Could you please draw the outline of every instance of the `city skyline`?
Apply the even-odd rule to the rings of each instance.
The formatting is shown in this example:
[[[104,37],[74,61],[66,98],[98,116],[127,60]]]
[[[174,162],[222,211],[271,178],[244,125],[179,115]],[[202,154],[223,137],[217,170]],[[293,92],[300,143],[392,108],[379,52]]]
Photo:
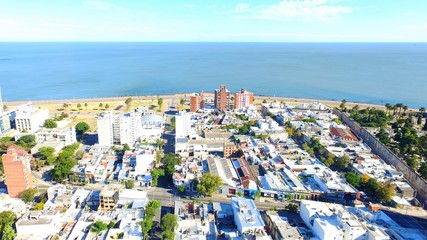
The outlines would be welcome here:
[[[427,41],[427,17],[424,13],[427,8],[427,2],[419,0],[409,1],[334,0],[232,1],[157,1],[115,1],[111,0],[57,1],[44,0],[40,1],[0,1],[0,42],[17,41],[164,41],[213,42],[423,42]]]

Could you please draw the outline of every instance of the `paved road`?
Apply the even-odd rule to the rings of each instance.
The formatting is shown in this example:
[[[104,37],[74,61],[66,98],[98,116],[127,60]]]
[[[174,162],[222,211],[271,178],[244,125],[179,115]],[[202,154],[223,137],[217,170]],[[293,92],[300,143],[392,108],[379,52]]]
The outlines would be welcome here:
[[[163,206],[168,206],[173,207],[175,200],[179,200],[187,202],[191,202],[194,200],[187,198],[183,197],[174,194],[174,190],[162,188],[152,188],[147,190],[147,196],[151,199],[155,199],[159,201]],[[265,202],[255,201],[256,204],[259,210],[266,210],[270,209],[274,207],[279,210],[284,209],[287,204],[286,203],[274,202],[273,200],[270,202]],[[224,195],[217,194],[211,197],[197,198],[198,201],[207,202],[211,201],[213,202],[217,202],[231,204],[231,198],[228,198]]]

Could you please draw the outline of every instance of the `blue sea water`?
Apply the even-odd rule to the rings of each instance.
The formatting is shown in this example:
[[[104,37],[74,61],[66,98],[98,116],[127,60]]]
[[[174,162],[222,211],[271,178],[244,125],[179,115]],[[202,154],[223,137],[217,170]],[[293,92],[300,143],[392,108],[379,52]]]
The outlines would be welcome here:
[[[232,92],[244,87],[256,94],[309,98],[346,100],[380,104],[401,102],[412,107],[427,106],[427,43],[422,43],[0,43],[0,84],[4,101],[100,97],[136,95],[166,94],[199,91],[211,92],[224,83]]]

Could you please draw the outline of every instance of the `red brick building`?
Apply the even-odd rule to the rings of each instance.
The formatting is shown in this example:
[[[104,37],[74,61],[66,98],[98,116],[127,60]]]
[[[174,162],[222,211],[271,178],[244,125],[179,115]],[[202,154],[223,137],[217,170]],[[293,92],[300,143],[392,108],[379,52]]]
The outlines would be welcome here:
[[[215,106],[218,111],[222,111],[227,109],[231,109],[233,104],[233,102],[231,98],[232,96],[231,92],[230,92],[227,90],[225,85],[221,85],[220,88],[221,89],[216,89],[214,93],[214,102]]]
[[[196,112],[200,109],[203,109],[204,107],[204,93],[202,92],[198,94],[192,94],[194,95],[190,96],[190,112]]]
[[[11,198],[18,198],[23,191],[29,188],[32,188],[32,180],[30,164],[31,156],[24,150],[14,147],[9,147],[5,155],[4,153],[2,157],[5,175],[5,182],[7,186],[8,193]]]

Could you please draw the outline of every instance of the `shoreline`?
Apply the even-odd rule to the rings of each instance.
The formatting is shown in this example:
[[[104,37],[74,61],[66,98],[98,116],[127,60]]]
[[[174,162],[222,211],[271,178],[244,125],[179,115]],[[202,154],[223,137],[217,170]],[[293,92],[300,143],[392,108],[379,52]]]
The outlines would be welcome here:
[[[150,100],[159,98],[168,99],[175,99],[188,98],[193,93],[181,93],[177,94],[151,95],[140,95],[113,97],[89,98],[60,99],[44,100],[22,101],[11,101],[3,102],[4,105],[9,106],[15,106],[27,103],[31,103],[34,105],[54,105],[68,103],[74,104],[79,103],[107,102],[117,102],[124,101],[128,98],[132,98],[134,100]],[[255,101],[260,100],[279,101],[283,101],[288,103],[292,102],[297,104],[302,103],[319,102],[331,107],[337,106],[341,104],[341,100],[325,99],[313,99],[309,98],[289,97],[270,96],[264,95],[254,95]],[[345,106],[352,106],[359,105],[360,108],[374,107],[378,109],[385,109],[385,106],[380,104],[360,102],[347,102]],[[212,93],[208,93],[204,92],[206,97],[212,97],[215,95]],[[409,108],[415,110],[415,108]]]

